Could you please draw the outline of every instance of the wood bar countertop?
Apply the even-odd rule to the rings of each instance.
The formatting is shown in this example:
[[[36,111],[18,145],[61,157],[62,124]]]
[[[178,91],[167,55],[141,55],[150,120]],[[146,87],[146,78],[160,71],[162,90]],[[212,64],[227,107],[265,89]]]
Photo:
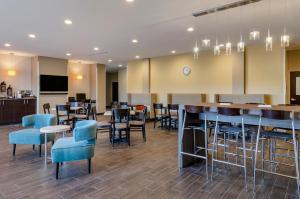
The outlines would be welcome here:
[[[222,103],[200,103],[198,106],[206,107],[211,108],[225,107],[230,108],[237,108],[245,110],[275,110],[284,111],[295,112],[299,112],[300,114],[300,106],[294,105],[267,105],[249,104],[240,104]]]

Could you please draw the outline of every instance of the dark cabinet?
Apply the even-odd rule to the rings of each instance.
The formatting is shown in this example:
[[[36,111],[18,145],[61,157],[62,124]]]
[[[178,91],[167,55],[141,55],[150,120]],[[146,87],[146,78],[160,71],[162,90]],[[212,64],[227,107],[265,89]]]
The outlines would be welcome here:
[[[0,124],[4,124],[21,123],[22,121],[22,117],[28,115],[35,114],[36,112],[36,99],[34,98],[30,98],[28,99],[10,99],[0,100]]]

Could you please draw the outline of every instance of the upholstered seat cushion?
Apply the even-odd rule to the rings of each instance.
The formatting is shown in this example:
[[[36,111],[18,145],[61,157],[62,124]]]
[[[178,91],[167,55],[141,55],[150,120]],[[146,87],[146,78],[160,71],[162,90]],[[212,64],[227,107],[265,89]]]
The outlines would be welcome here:
[[[59,121],[67,121],[68,120],[68,116],[59,116]],[[70,115],[69,118],[69,120],[72,120],[73,116],[74,115]]]
[[[80,119],[86,119],[87,116],[84,114],[75,114],[74,117]]]
[[[101,122],[97,122],[97,128],[110,128],[111,127],[111,123],[107,121],[99,121]]]
[[[167,114],[157,114],[156,117],[159,118],[166,118],[170,116]]]
[[[130,121],[129,124],[131,126],[140,126],[144,124],[144,122],[142,121]]]
[[[37,145],[44,144],[45,140],[44,141],[45,135],[42,133],[41,133],[39,129],[30,128],[28,129],[24,129],[16,131],[9,133],[9,143],[12,144],[35,144]],[[55,138],[55,134],[47,134],[47,141],[49,142],[54,140]]]
[[[116,123],[115,126],[116,129],[126,129],[127,128],[127,124],[125,123]]]
[[[263,131],[262,133],[261,131],[261,135],[264,137],[277,138],[286,139],[284,140],[289,140],[293,139],[293,135],[290,133],[281,132],[271,131]]]
[[[55,163],[70,161],[73,161],[92,158],[94,155],[94,142],[89,142],[85,140],[83,141],[75,141],[74,137],[67,137],[65,138],[61,138],[56,141],[51,150],[52,156],[52,162]]]

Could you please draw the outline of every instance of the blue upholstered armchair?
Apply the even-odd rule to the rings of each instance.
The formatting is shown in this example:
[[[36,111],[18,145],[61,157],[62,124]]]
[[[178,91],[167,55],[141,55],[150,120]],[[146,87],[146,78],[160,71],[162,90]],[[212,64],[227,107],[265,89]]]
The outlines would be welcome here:
[[[85,120],[77,122],[75,127],[73,131],[73,137],[59,138],[55,143],[52,148],[51,152],[52,158],[52,162],[56,164],[56,179],[58,179],[59,169],[60,163],[72,161],[83,160],[88,160],[88,168],[89,174],[91,171],[91,159],[94,155],[94,150],[96,139],[97,122],[93,120]]]
[[[45,141],[44,142],[45,135],[40,132],[40,128],[48,126],[55,125],[56,123],[56,118],[54,115],[48,114],[35,114],[37,115],[32,115],[24,116],[22,119],[22,126],[25,127],[31,127],[24,129],[20,130],[9,133],[9,143],[14,145],[13,146],[13,156],[15,156],[16,146],[18,144],[33,145],[33,149],[35,149],[35,145],[39,145],[39,154],[41,157],[41,146]],[[47,141],[53,143],[55,138],[55,134],[47,134]]]

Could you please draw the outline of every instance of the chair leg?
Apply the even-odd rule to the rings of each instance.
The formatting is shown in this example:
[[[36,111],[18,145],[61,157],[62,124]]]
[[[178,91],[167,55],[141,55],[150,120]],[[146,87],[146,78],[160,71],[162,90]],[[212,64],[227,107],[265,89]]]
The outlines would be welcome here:
[[[128,145],[129,147],[130,145],[130,131],[128,130],[125,132],[127,133]]]
[[[33,150],[35,150],[35,145],[33,145]]]
[[[16,144],[13,144],[13,156],[15,156],[16,148]]]
[[[145,143],[146,141],[146,135],[145,126],[142,127],[143,139]]]
[[[55,141],[53,139],[52,143],[52,147],[54,145]]]
[[[91,171],[91,159],[88,159],[88,172],[90,175]]]
[[[59,164],[61,163],[56,163],[56,181],[58,179],[59,171]]]
[[[42,150],[41,152],[42,145],[39,145],[39,157],[41,157],[41,156]]]
[[[154,119],[154,128],[156,128],[156,119]]]

